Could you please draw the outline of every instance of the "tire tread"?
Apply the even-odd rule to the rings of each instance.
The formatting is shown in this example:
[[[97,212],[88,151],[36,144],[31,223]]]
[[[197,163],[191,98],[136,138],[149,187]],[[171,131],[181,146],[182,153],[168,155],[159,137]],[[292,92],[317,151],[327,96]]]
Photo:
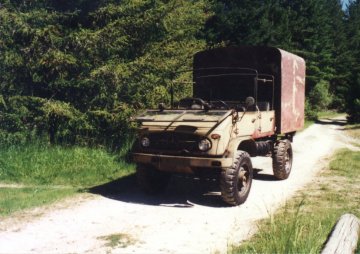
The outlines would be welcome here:
[[[287,150],[290,149],[291,151],[291,144],[289,140],[280,140],[275,144],[273,152],[273,158],[272,162],[273,168],[273,172],[275,177],[280,180],[284,180],[288,178],[290,174],[291,170],[291,168],[289,172],[286,172],[285,168],[286,164],[285,157]],[[291,154],[291,158],[292,160],[292,156]]]
[[[227,203],[231,205],[239,205],[245,202],[247,198],[249,191],[243,197],[239,197],[237,191],[238,193],[237,187],[236,189],[237,174],[238,168],[240,163],[244,160],[248,160],[249,165],[251,173],[252,174],[252,167],[249,154],[247,152],[243,151],[238,151],[235,157],[233,165],[229,168],[225,169],[221,172],[220,180],[220,184],[222,199]],[[251,187],[251,182],[249,188],[250,189]],[[251,176],[252,179],[252,175]]]

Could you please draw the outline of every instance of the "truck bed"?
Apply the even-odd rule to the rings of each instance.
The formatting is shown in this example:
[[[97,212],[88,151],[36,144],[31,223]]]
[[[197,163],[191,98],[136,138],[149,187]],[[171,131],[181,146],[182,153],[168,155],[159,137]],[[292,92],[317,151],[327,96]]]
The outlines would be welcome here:
[[[260,74],[274,78],[274,90],[266,86],[259,85],[258,94],[258,101],[267,102],[271,103],[276,114],[275,125],[277,134],[291,133],[303,128],[304,122],[305,82],[305,61],[300,57],[280,49],[271,47],[264,47],[243,46],[239,47],[230,47],[213,49],[197,53],[194,57],[194,94],[198,93],[197,78],[200,75],[204,75],[204,69],[211,68],[219,68],[219,71],[228,68],[247,68],[255,70]],[[234,89],[238,94],[245,90],[248,94],[254,83],[248,82],[248,87],[241,83],[242,89]],[[237,76],[233,76],[233,83],[236,83]],[[212,71],[206,74],[215,74]],[[220,80],[218,86],[222,86]]]

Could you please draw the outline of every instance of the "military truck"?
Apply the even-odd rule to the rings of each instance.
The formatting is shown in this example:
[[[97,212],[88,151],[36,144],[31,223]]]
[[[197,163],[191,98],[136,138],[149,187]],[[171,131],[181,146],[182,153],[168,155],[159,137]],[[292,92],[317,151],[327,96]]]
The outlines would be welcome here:
[[[193,95],[167,107],[163,104],[159,104],[159,109],[147,110],[136,118],[140,125],[138,137],[133,150],[133,158],[137,166],[137,180],[141,188],[147,192],[154,193],[164,191],[172,173],[192,174],[211,173],[219,179],[222,199],[230,205],[239,205],[245,202],[249,194],[254,174],[250,157],[263,156],[272,156],[274,177],[283,181],[289,177],[293,162],[292,142],[296,131],[304,127],[305,61],[300,57],[277,48],[269,47],[254,47],[245,46],[212,49],[195,54],[193,65]]]

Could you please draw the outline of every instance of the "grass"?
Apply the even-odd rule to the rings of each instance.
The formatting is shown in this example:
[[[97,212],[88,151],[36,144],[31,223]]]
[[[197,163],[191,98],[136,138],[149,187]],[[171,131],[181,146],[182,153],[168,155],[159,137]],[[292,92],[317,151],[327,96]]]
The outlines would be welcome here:
[[[75,194],[77,192],[74,188],[62,189],[58,189],[42,187],[26,187],[22,188],[0,188],[0,215],[5,216],[9,215],[17,211],[25,209],[36,206],[40,206],[46,204],[60,200],[65,197]]]
[[[22,188],[9,188],[6,186],[0,189],[0,215],[8,215],[15,211],[44,204],[50,203],[88,188],[102,184],[122,177],[131,174],[134,170],[134,166],[125,162],[116,155],[110,154],[103,149],[99,149],[79,147],[72,147],[52,146],[41,143],[23,145],[13,145],[0,148],[0,183],[15,184],[26,185]]]
[[[12,146],[0,149],[0,181],[5,182],[47,185],[69,185],[79,187],[83,186],[87,187],[92,186],[116,179],[132,171],[132,166],[127,164],[123,161],[118,159],[117,155],[112,155],[101,149],[78,147],[70,147],[52,146],[41,144],[29,144],[24,146]]]
[[[105,236],[98,237],[98,239],[105,241],[105,246],[112,248],[114,248],[119,247],[124,248],[130,245],[132,245],[136,242],[130,235],[122,233],[117,233],[119,234],[113,234]]]
[[[243,243],[239,246],[233,248],[233,253],[319,253],[329,233],[339,217],[345,213],[351,213],[360,218],[360,151],[341,150],[335,155],[327,169],[322,172],[316,182],[307,186],[305,194],[300,194],[287,203],[286,205],[268,219],[259,222],[258,227],[258,233],[253,236],[249,241]],[[355,131],[350,134],[359,137],[360,135],[360,128],[348,128]],[[357,254],[359,253],[359,242]]]
[[[322,111],[318,112],[318,119],[325,118],[332,118],[337,117],[343,115],[344,115],[344,113],[340,113],[336,111],[330,110],[326,110],[328,111]]]
[[[355,143],[357,141],[359,144],[357,145],[360,145],[360,128],[360,124],[352,124],[354,125],[349,125],[345,127],[345,131],[346,131],[348,135],[355,139]]]

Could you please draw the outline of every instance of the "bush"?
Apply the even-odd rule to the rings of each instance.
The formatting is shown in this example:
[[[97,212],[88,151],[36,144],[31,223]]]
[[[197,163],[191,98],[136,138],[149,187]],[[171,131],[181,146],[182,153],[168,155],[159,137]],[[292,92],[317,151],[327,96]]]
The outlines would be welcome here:
[[[27,136],[26,132],[16,132],[12,133],[5,130],[1,130],[0,128],[0,146],[2,147],[6,147],[10,146],[14,144],[24,144],[26,143],[28,139],[28,134]]]
[[[308,97],[311,109],[312,108],[315,112],[327,110],[329,105],[331,104],[333,99],[333,95],[329,92],[330,85],[328,81],[321,80],[320,82],[316,84],[312,91],[310,92]]]
[[[309,103],[308,99],[306,99],[305,104],[305,116],[307,120],[311,120],[314,121],[318,119],[318,112],[314,110],[312,106]]]
[[[133,123],[129,122],[130,117],[137,112],[126,104],[119,104],[114,110],[97,110],[82,112],[69,103],[53,100],[48,100],[35,97],[19,96],[7,98],[7,107],[2,109],[0,113],[0,144],[25,143],[40,136],[47,137],[46,141],[51,144],[80,145],[102,146],[114,150],[122,150],[122,154],[124,147],[131,147],[134,132]]]
[[[318,118],[318,112],[322,111],[326,111],[332,102],[333,102],[334,96],[329,92],[330,86],[329,82],[322,80],[318,83],[317,83],[306,99],[305,104],[305,113],[306,119],[311,120],[317,120]]]

